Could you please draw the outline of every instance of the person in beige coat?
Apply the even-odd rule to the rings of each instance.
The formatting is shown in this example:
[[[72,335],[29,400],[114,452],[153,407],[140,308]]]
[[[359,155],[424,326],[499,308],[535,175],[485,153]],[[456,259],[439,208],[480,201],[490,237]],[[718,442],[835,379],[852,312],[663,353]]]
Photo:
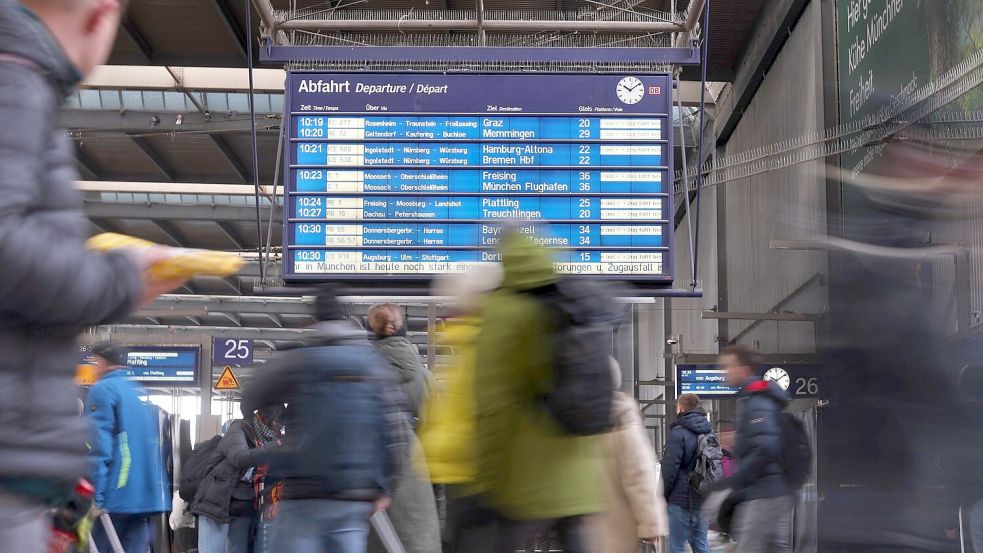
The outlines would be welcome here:
[[[638,553],[640,540],[656,540],[668,534],[668,512],[658,473],[654,448],[647,436],[639,406],[633,398],[624,392],[616,391],[613,404],[614,429],[605,436],[605,468],[604,473],[609,511],[592,517],[589,534],[595,553]],[[622,381],[620,365],[612,358],[612,371],[616,381],[616,388],[620,388]]]

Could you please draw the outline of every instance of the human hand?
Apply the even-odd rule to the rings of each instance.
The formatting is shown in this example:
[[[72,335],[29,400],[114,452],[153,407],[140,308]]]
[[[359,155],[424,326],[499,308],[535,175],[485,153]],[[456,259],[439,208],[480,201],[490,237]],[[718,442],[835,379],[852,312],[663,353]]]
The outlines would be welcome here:
[[[141,272],[142,284],[142,290],[139,307],[146,307],[162,294],[170,292],[181,286],[188,280],[184,278],[160,280],[153,277],[150,270],[155,265],[171,258],[174,254],[173,248],[162,246],[155,246],[139,249],[132,249],[130,253]]]
[[[391,506],[391,498],[387,496],[383,496],[374,501],[374,512],[383,511],[387,509]]]

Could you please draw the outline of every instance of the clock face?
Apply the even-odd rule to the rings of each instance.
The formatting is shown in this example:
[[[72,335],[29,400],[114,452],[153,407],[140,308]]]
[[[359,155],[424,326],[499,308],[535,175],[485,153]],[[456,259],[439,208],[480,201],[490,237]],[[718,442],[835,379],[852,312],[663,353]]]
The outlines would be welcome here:
[[[638,78],[629,76],[621,79],[618,83],[616,89],[617,96],[619,100],[626,104],[631,105],[638,103],[644,97],[645,91],[645,86]]]
[[[775,367],[768,370],[764,375],[764,381],[772,381],[776,383],[784,390],[788,390],[791,384],[790,375],[783,369],[779,367]]]

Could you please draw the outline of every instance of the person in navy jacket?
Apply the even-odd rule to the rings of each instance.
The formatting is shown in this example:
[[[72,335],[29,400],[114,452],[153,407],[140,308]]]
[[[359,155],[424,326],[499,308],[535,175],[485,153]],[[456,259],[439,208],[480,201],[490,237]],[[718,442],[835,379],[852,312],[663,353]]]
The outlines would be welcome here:
[[[794,502],[781,462],[782,445],[780,414],[789,402],[789,395],[775,383],[762,380],[756,353],[750,349],[739,345],[726,348],[719,357],[719,367],[726,371],[728,383],[732,386],[739,387],[736,455],[739,460],[737,471],[730,480],[734,487],[734,501],[737,505],[731,527],[732,533],[738,542],[736,553],[791,553],[791,518]]]
[[[94,499],[97,506],[109,513],[124,550],[128,553],[149,553],[154,539],[152,516],[171,510],[171,484],[165,470],[159,437],[156,408],[139,399],[145,393],[141,387],[125,377],[125,361],[120,350],[108,343],[99,343],[91,351],[100,378],[89,392],[86,412],[93,431],[89,462],[91,479],[96,491]],[[111,551],[101,524],[96,526],[94,540],[100,552],[105,553]]]
[[[701,511],[703,497],[700,491],[693,488],[690,482],[690,477],[695,465],[700,436],[711,433],[712,429],[705,410],[700,405],[700,398],[694,394],[683,394],[677,400],[677,420],[670,425],[670,431],[661,464],[664,491],[669,507],[670,530],[669,537],[669,553],[683,553],[688,542],[694,553],[709,553],[708,534],[709,522]]]

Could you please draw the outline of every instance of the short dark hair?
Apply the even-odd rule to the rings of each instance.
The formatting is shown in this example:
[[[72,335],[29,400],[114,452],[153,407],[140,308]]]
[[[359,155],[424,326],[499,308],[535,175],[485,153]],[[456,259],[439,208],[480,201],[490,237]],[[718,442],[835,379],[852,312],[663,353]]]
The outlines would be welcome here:
[[[720,355],[733,355],[737,360],[740,365],[750,367],[753,373],[758,374],[760,364],[758,359],[760,355],[753,349],[744,345],[737,344],[729,346],[722,350]]]
[[[91,349],[91,354],[103,358],[114,366],[120,366],[125,365],[126,361],[125,356],[121,350],[114,344],[107,341],[94,344]]]
[[[691,411],[699,408],[701,399],[695,394],[688,393],[680,395],[677,399],[677,405],[685,412]]]

